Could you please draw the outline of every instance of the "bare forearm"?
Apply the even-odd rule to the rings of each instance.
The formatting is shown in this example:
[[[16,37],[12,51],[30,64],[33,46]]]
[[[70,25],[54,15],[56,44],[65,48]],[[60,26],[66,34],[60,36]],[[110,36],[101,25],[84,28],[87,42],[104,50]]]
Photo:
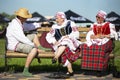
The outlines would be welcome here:
[[[108,35],[91,35],[90,37],[91,39],[95,39],[100,38],[101,39],[106,38],[110,38],[110,37],[109,33]]]

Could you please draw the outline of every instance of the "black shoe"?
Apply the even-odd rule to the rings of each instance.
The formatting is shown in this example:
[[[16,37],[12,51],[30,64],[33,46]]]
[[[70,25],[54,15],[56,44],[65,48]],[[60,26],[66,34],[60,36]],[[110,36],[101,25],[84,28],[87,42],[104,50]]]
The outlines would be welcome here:
[[[70,73],[71,72],[67,72],[66,75],[69,76],[74,76],[74,72]]]
[[[57,59],[55,58],[52,59],[52,64],[56,63],[57,61]]]
[[[103,73],[102,75],[102,71],[97,71],[96,76],[98,77],[102,77]]]

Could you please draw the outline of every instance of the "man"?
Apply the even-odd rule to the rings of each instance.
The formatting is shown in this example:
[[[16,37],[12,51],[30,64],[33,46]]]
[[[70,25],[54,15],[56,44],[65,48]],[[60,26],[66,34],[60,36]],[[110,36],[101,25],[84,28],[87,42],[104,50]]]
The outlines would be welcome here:
[[[25,22],[27,18],[31,18],[32,16],[28,11],[26,8],[20,8],[19,10],[15,12],[16,17],[10,22],[7,28],[7,30],[6,35],[8,44],[7,45],[7,49],[10,50],[21,52],[28,54],[25,65],[23,72],[23,75],[26,76],[32,76],[32,75],[29,71],[29,67],[33,59],[37,54],[39,52],[43,52],[42,48],[43,49],[46,50],[45,48],[41,47],[37,36],[36,34],[31,34],[25,35],[24,32],[25,31],[34,29],[39,27],[42,25],[39,23],[35,23],[29,24],[25,23]]]

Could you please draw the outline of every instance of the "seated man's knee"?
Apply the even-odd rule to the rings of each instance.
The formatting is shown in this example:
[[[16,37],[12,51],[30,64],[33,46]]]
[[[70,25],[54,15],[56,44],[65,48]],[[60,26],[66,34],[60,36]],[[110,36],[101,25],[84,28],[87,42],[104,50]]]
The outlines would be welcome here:
[[[35,53],[37,53],[37,48],[32,48],[31,47],[30,52]]]
[[[27,45],[25,49],[26,54],[27,53],[30,53],[32,51],[37,51],[37,49],[32,46],[28,45]]]
[[[34,38],[38,38],[39,37],[35,34],[33,34],[34,36]]]

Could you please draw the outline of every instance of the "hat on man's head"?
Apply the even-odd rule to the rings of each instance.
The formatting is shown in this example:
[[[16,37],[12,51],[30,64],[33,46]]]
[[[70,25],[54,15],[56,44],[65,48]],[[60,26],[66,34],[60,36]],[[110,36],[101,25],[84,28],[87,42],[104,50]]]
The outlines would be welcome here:
[[[26,8],[20,8],[19,10],[15,12],[15,15],[25,18],[31,18],[32,16]]]
[[[64,12],[57,12],[55,16],[56,18],[56,16],[60,16],[61,18],[66,19],[66,16]]]
[[[105,11],[102,10],[98,11],[98,12],[96,16],[100,17],[104,19],[106,18],[107,13]]]

